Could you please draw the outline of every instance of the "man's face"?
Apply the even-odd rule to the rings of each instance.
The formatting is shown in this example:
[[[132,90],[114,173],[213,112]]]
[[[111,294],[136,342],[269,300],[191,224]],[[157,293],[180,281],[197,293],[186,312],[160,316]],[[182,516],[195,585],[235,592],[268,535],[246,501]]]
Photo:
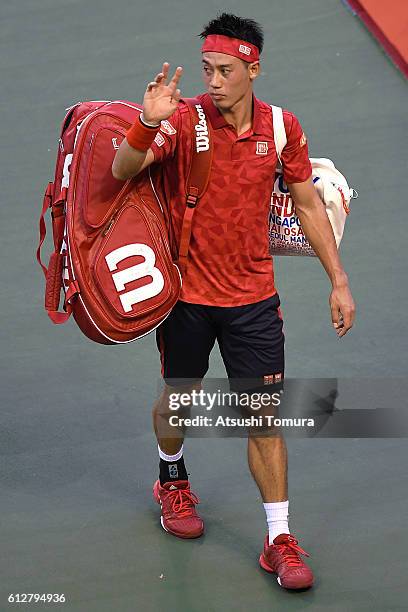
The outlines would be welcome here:
[[[251,64],[245,62],[233,56],[216,52],[206,52],[202,54],[203,72],[203,78],[207,91],[212,99],[213,103],[221,110],[227,110],[231,108],[247,94],[248,90],[252,89],[252,83],[258,74],[259,68],[259,62],[255,62]]]

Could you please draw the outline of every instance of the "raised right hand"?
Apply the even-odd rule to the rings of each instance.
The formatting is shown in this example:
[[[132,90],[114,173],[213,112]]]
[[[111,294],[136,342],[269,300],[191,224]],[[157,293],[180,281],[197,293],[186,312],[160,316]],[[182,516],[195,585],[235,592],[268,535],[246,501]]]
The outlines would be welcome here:
[[[147,123],[160,124],[161,121],[170,117],[176,109],[180,99],[181,93],[177,86],[182,74],[182,67],[177,67],[172,79],[167,83],[169,69],[169,65],[166,61],[163,65],[162,72],[157,74],[154,81],[150,82],[147,87],[144,97],[143,104],[143,116]]]

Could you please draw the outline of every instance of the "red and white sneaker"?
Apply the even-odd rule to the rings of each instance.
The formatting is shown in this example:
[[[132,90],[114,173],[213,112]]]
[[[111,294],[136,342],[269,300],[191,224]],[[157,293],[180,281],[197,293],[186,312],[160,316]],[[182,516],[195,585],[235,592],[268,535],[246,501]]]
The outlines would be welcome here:
[[[161,524],[164,530],[180,538],[196,538],[202,535],[204,528],[203,522],[195,510],[195,505],[200,503],[198,498],[190,489],[190,484],[188,480],[180,480],[172,482],[168,482],[161,486],[158,479],[153,486],[153,494],[155,499],[161,506]]]
[[[311,570],[300,557],[298,553],[309,557],[310,555],[298,546],[298,542],[293,535],[284,533],[279,535],[273,540],[273,544],[269,545],[269,538],[267,534],[264,544],[264,550],[260,557],[259,562],[262,568],[268,572],[277,574],[277,580],[280,586],[289,589],[302,589],[311,587],[315,578]]]

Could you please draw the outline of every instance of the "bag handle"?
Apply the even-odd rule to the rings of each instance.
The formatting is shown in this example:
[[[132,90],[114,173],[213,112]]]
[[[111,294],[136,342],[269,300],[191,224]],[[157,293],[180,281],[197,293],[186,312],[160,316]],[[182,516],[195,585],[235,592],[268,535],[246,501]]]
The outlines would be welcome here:
[[[43,205],[40,217],[39,224],[39,242],[36,254],[37,260],[43,271],[45,278],[47,277],[47,268],[43,263],[41,259],[41,248],[46,236],[46,226],[44,218],[47,211],[52,205],[53,191],[53,183],[49,182],[46,189],[43,200]]]
[[[275,147],[279,161],[282,167],[281,155],[283,150],[287,143],[287,137],[283,117],[283,112],[282,108],[271,104],[272,111],[272,115]]]
[[[188,107],[190,119],[192,139],[192,146],[191,159],[186,181],[186,206],[183,218],[179,248],[178,261],[180,267],[182,271],[186,270],[192,227],[192,222],[196,206],[199,200],[204,194],[208,185],[212,163],[213,149],[212,135],[209,123],[204,114],[200,102],[196,97],[189,99],[184,99]],[[202,134],[202,147],[198,143],[198,134]],[[200,125],[200,130],[195,129]]]
[[[63,239],[65,223],[65,205],[67,194],[67,188],[62,188],[60,194],[55,200],[53,199],[54,189],[54,185],[51,181],[47,186],[44,197],[42,209],[39,224],[39,242],[36,255],[45,277],[46,282],[45,297],[45,309],[49,317],[54,324],[61,324],[66,322],[69,318],[72,312],[71,300],[80,292],[79,287],[76,281],[71,282],[65,291],[64,308],[65,312],[58,312],[62,282],[63,257],[61,250]],[[51,208],[51,213],[53,230],[54,250],[50,258],[48,268],[44,264],[41,259],[41,248],[44,242],[46,235],[46,225],[44,217],[49,208]]]

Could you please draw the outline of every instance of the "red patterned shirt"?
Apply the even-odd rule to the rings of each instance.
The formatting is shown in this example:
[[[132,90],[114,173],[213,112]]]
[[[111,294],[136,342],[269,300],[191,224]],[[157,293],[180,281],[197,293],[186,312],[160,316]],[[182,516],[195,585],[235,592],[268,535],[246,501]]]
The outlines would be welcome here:
[[[237,306],[257,302],[272,296],[276,291],[274,283],[273,262],[269,252],[268,219],[271,195],[273,188],[277,158],[274,142],[271,106],[253,97],[253,127],[238,137],[234,127],[228,124],[207,94],[197,96],[213,129],[213,159],[207,191],[199,201],[194,214],[187,269],[184,276],[180,300],[192,303],[219,306]],[[192,140],[187,105],[181,101],[177,110],[161,128],[152,147],[156,162],[162,163],[166,198],[169,204],[174,226],[175,238],[179,241],[185,205],[185,179],[189,165]],[[282,154],[283,172],[286,183],[303,182],[312,175],[307,146],[298,118],[284,109],[284,121],[288,142]]]

